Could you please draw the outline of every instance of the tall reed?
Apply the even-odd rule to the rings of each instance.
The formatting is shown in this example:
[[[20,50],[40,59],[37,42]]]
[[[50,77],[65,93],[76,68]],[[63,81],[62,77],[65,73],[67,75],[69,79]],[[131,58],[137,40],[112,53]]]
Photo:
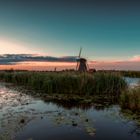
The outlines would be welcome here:
[[[122,93],[120,100],[121,107],[124,109],[128,109],[135,112],[140,112],[140,86],[138,87],[137,87],[130,89],[127,90]]]
[[[93,74],[85,73],[81,73],[61,72],[60,73],[54,72],[0,72],[0,80],[6,82],[14,83],[18,85],[22,85],[28,88],[34,89],[35,90],[39,90],[47,94],[51,94],[55,93],[62,94],[69,94],[88,95],[102,95],[119,96],[122,90],[124,90],[127,86],[126,82],[124,80],[120,75],[111,73],[97,73]]]

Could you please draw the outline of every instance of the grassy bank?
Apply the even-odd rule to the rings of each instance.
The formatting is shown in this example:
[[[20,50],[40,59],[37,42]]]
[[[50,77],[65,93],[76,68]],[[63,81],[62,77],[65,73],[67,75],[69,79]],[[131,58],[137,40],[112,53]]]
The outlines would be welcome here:
[[[129,89],[123,93],[121,94],[120,101],[121,107],[124,109],[128,109],[134,112],[140,112],[140,86],[138,86],[138,87],[130,89]]]
[[[136,88],[130,89],[128,88],[126,83],[122,77],[117,73],[99,72],[92,74],[87,73],[65,72],[16,72],[12,71],[14,72],[0,72],[0,80],[4,82],[12,83],[16,86],[18,85],[24,87],[24,89],[30,90],[31,89],[32,90],[26,93],[29,94],[40,97],[44,100],[46,101],[50,101],[73,104],[80,104],[85,103],[88,105],[95,103],[103,104],[118,103],[120,100],[120,104],[123,110],[130,110],[133,112],[140,112],[140,86]],[[30,92],[33,91],[35,92]]]
[[[83,73],[59,72],[61,73],[53,72],[5,72],[0,72],[0,80],[6,82],[13,83],[17,85],[21,85],[26,87],[26,88],[40,91],[45,94],[66,94],[85,95],[103,95],[118,96],[120,95],[122,90],[124,90],[127,86],[125,82],[121,77],[120,75],[111,73],[97,73],[93,74]]]
[[[136,78],[140,78],[140,71],[120,71],[121,74],[125,77],[131,77]]]
[[[112,72],[110,73],[116,73],[117,75],[117,73],[123,76],[124,77],[138,78],[140,78],[140,71],[127,71],[113,70],[99,70],[98,72],[108,73]]]

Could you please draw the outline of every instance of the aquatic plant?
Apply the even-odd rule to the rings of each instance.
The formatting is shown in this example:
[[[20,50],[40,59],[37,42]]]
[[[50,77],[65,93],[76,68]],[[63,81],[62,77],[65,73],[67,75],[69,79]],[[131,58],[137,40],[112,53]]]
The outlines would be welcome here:
[[[140,78],[140,71],[120,71],[120,72],[123,76],[127,77]]]
[[[13,83],[17,85],[21,85],[31,89],[41,91],[42,93],[49,94],[55,94],[53,93],[60,94],[67,94],[86,95],[101,95],[118,96],[120,95],[122,90],[124,90],[127,86],[126,82],[125,81],[119,74],[109,73],[98,73],[98,72],[94,74],[85,73],[59,72],[60,73],[54,72],[0,72],[0,79],[1,81]]]
[[[120,98],[120,103],[122,108],[125,109],[130,109],[132,111],[136,112],[140,112],[140,86],[133,88],[127,90],[123,92]]]

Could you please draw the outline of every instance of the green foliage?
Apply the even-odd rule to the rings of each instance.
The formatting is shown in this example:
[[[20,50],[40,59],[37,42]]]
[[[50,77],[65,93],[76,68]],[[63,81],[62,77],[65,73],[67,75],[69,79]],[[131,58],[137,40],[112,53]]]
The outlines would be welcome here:
[[[21,85],[34,90],[38,90],[48,94],[55,94],[53,93],[62,94],[68,94],[87,95],[102,95],[119,96],[122,90],[124,90],[127,86],[126,82],[123,79],[120,75],[112,73],[98,73],[92,74],[86,73],[58,72],[60,73],[54,72],[0,72],[0,80],[1,80],[5,82],[15,83],[13,84]]]
[[[140,87],[135,87],[137,88],[129,89],[128,90],[123,92],[120,99],[120,103],[123,109],[130,109],[132,111],[136,112],[140,112]]]
[[[131,77],[136,78],[140,78],[140,71],[120,71],[121,74],[125,77]]]
[[[93,90],[95,93],[96,94],[104,94],[115,95],[119,96],[122,90],[124,90],[127,86],[126,82],[122,79],[120,75],[112,73],[98,73],[94,75],[94,85]]]

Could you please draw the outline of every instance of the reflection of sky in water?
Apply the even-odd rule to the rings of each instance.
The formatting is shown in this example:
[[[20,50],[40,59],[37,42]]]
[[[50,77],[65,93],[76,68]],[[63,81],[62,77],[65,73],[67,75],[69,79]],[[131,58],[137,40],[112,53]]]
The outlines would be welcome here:
[[[125,77],[125,79],[128,84],[128,85],[133,86],[137,85],[140,81],[140,78],[133,78]]]
[[[120,110],[119,106],[111,106],[108,108],[98,110],[92,107],[87,110],[80,109],[75,107],[71,109],[67,109],[59,106],[53,103],[45,103],[39,99],[35,99],[22,93],[6,88],[2,84],[0,87],[0,103],[4,102],[3,108],[1,108],[0,117],[0,133],[4,129],[8,130],[9,135],[15,132],[19,132],[17,134],[16,140],[25,140],[31,138],[38,140],[47,140],[45,139],[52,140],[68,140],[75,139],[86,140],[93,140],[93,138],[96,140],[109,139],[113,139],[115,140],[122,139],[133,140],[131,139],[138,140],[139,136],[134,133],[130,135],[131,131],[135,128],[135,123],[126,119],[120,114]],[[25,123],[23,124],[20,123],[21,119],[25,119]],[[7,120],[9,121],[7,126]],[[1,133],[0,136],[1,139]]]

